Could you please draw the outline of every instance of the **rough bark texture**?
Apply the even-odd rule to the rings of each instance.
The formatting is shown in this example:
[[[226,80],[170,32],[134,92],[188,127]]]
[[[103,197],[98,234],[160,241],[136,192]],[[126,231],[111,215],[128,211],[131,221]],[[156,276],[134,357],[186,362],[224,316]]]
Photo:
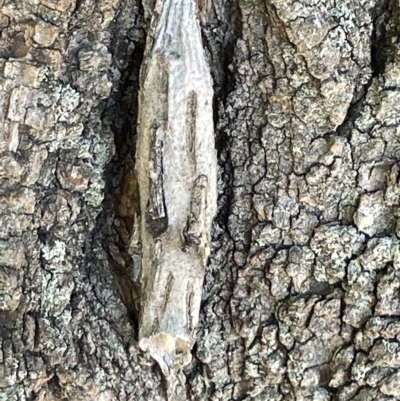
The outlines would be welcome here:
[[[214,121],[218,160],[218,211],[213,226],[210,258],[205,275],[198,331],[190,365],[185,369],[185,391],[187,400],[292,400],[339,401],[400,400],[400,227],[399,222],[400,90],[399,3],[395,0],[292,0],[198,1],[203,43],[214,83]],[[158,364],[138,347],[138,312],[142,296],[132,249],[139,192],[135,173],[139,72],[154,4],[130,0],[0,0],[0,311],[0,401],[166,400],[166,384]]]

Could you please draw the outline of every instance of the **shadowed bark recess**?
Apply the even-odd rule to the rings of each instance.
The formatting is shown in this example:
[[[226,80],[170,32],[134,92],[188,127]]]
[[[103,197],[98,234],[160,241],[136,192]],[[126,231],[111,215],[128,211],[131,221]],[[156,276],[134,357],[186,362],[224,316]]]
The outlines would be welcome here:
[[[199,324],[191,364],[184,369],[186,399],[195,401],[216,400],[337,401],[400,400],[400,262],[399,195],[400,120],[399,7],[395,0],[324,1],[240,0],[229,2],[214,0],[198,2],[203,44],[214,83],[213,109],[218,163],[218,213],[213,223],[211,251],[204,281]],[[155,4],[131,0],[0,0],[0,401],[129,401],[166,400],[167,390],[159,366],[137,346],[140,300],[140,241],[135,237],[140,209],[135,163],[140,68]]]

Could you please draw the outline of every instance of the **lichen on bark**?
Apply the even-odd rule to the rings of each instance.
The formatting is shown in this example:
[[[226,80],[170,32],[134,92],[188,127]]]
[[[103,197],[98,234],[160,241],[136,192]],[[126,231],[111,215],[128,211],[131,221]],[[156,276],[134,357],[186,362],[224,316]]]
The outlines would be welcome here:
[[[398,4],[394,0],[327,1],[236,0],[230,3],[214,0],[198,3],[204,49],[214,84],[213,112],[218,160],[218,212],[213,224],[210,259],[205,273],[199,323],[191,363],[184,371],[186,399],[191,400],[399,400],[399,215],[399,161],[398,118],[399,113]],[[131,254],[140,244],[134,241],[135,219],[140,213],[135,163],[139,75],[153,5],[132,0],[0,0],[0,337],[0,400],[104,400],[165,400],[167,391],[158,365],[137,346],[138,309],[142,296]]]

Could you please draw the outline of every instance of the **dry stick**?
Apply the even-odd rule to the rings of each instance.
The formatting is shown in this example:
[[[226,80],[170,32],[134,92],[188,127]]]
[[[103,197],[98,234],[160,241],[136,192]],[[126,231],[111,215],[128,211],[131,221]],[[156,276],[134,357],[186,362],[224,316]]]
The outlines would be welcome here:
[[[142,295],[139,333],[140,347],[148,352],[158,363],[168,382],[168,398],[177,400],[179,379],[182,369],[191,361],[191,349],[195,341],[195,331],[198,323],[202,286],[209,250],[211,224],[216,212],[217,185],[216,180],[217,167],[213,124],[212,101],[213,93],[210,72],[205,58],[197,16],[197,6],[194,0],[167,0],[156,4],[149,33],[141,75],[141,88],[139,104],[139,134],[136,159],[136,169],[139,182],[141,214],[139,227],[142,257],[141,277]]]

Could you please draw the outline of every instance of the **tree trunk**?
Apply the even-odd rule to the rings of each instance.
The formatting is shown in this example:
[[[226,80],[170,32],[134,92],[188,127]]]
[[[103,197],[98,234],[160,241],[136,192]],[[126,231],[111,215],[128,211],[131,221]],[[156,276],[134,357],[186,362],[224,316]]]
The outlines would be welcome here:
[[[400,227],[399,223],[400,87],[399,3],[394,0],[293,1],[199,0],[197,6],[204,50],[213,81],[213,119],[218,162],[218,210],[211,229],[210,254],[204,276],[198,326],[189,364],[183,368],[183,400],[295,400],[336,401],[400,400]],[[139,347],[141,300],[146,299],[137,267],[142,256],[133,247],[140,206],[135,155],[138,133],[139,93],[139,74],[162,2],[127,0],[0,0],[0,125],[0,401],[132,401],[165,400],[170,390],[165,375],[153,358]]]

